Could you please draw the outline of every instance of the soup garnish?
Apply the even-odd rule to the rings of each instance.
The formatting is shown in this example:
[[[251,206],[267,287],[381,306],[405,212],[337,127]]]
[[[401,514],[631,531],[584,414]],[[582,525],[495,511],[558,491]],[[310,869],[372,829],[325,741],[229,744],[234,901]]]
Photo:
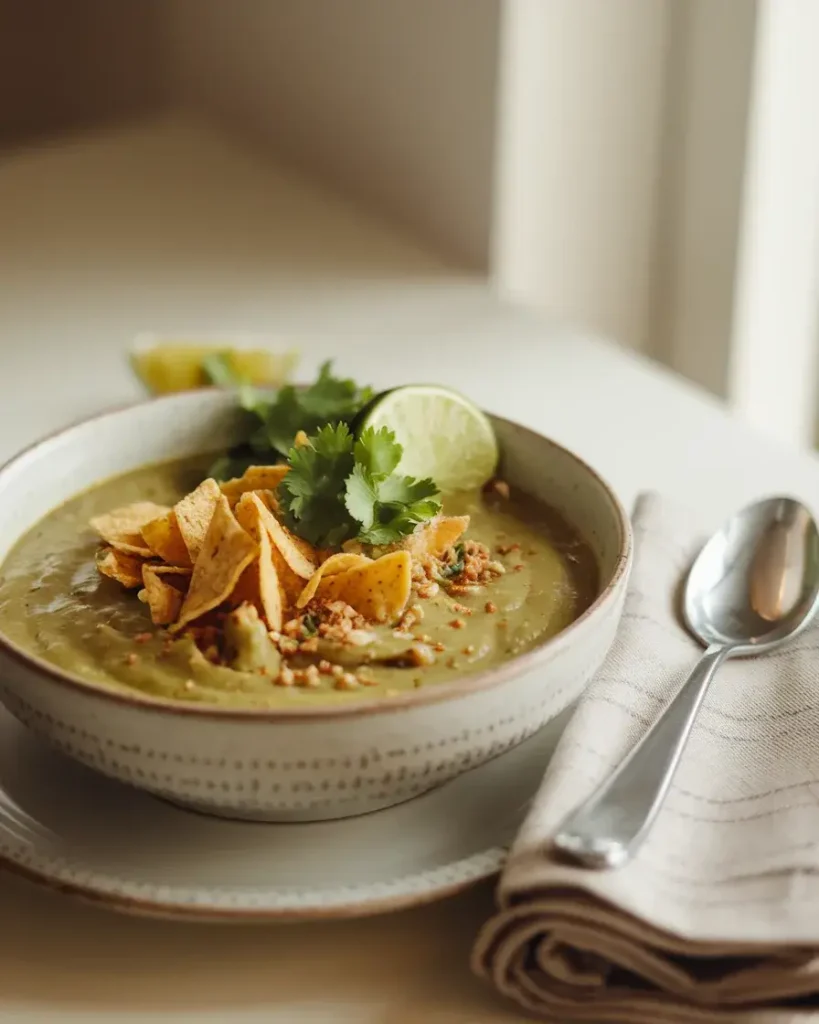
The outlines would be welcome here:
[[[513,658],[560,631],[588,606],[597,588],[592,552],[557,513],[495,478],[470,490],[440,494],[432,477],[409,477],[401,472],[402,448],[387,425],[356,430],[354,409],[372,392],[334,378],[326,365],[316,384],[296,398],[286,388],[257,407],[255,448],[266,446],[269,462],[247,466],[247,452],[221,457],[222,466],[238,465],[243,471],[224,480],[207,474],[207,457],[142,469],[95,487],[52,512],[16,546],[6,562],[0,592],[0,610],[11,638],[94,683],[135,689],[167,699],[252,707],[351,699],[354,694],[392,694],[443,681]],[[320,408],[345,415],[336,421],[316,423]],[[293,441],[286,453],[273,446]]]

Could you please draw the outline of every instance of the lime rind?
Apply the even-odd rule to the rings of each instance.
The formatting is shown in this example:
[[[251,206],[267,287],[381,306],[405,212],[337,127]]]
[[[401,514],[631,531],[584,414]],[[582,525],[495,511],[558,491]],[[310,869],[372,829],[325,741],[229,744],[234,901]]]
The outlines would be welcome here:
[[[470,490],[482,485],[493,476],[498,462],[499,452],[494,430],[488,417],[468,399],[456,391],[437,385],[408,385],[384,393],[376,398],[365,412],[357,429],[386,426],[393,431],[404,450],[399,468],[400,472],[413,477],[432,477],[442,491]]]

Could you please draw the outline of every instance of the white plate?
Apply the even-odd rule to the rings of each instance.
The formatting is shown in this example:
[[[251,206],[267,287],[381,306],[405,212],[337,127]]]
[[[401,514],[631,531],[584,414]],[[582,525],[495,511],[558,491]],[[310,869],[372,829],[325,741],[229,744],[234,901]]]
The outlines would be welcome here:
[[[45,885],[128,913],[219,920],[349,917],[389,911],[442,898],[498,872],[567,719],[568,711],[518,747],[433,791],[387,810],[339,821],[303,824],[262,824],[226,821],[185,811],[99,775],[49,749],[0,708],[0,863]]]

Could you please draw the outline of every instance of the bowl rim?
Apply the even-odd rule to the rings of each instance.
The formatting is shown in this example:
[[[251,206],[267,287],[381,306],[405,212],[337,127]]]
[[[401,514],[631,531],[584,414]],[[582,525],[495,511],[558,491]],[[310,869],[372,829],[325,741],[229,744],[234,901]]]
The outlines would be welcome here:
[[[607,583],[584,612],[559,632],[536,647],[496,666],[443,683],[411,690],[386,700],[382,697],[358,698],[349,703],[295,708],[232,708],[209,704],[176,702],[137,691],[120,691],[82,678],[26,650],[7,637],[0,624],[0,652],[33,673],[75,692],[120,706],[146,712],[167,713],[184,717],[217,721],[271,722],[323,721],[392,713],[455,699],[494,688],[536,666],[542,661],[566,648],[572,640],[610,601],[629,573],[633,552],[633,538],[630,518],[617,495],[605,478],[574,452],[536,430],[502,416],[487,411],[491,419],[549,445],[571,460],[597,482],[610,503],[615,515],[619,536],[619,548],[614,568]],[[190,391],[166,394],[117,405],[80,418],[33,441],[0,465],[0,484],[7,473],[46,445],[77,429],[147,407],[215,393],[230,394],[224,389],[208,387]]]

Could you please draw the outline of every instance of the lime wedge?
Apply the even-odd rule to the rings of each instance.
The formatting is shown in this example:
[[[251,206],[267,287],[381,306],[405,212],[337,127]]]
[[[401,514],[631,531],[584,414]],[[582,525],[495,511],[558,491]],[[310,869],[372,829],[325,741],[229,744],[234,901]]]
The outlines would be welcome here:
[[[250,385],[278,387],[287,381],[297,361],[297,354],[293,352],[275,352],[263,349],[242,349],[226,344],[186,342],[174,340],[136,346],[130,353],[130,360],[133,371],[150,392],[157,395],[200,388],[210,383],[204,369],[205,360],[210,356],[223,354],[227,365],[237,378]]]
[[[407,385],[378,395],[364,412],[357,426],[359,432],[368,427],[380,428],[385,426],[392,430],[403,449],[399,472],[416,477],[432,477],[442,491],[465,490],[480,486],[493,476],[498,460],[498,445],[492,425],[486,415],[463,395],[444,387],[432,385]]]

